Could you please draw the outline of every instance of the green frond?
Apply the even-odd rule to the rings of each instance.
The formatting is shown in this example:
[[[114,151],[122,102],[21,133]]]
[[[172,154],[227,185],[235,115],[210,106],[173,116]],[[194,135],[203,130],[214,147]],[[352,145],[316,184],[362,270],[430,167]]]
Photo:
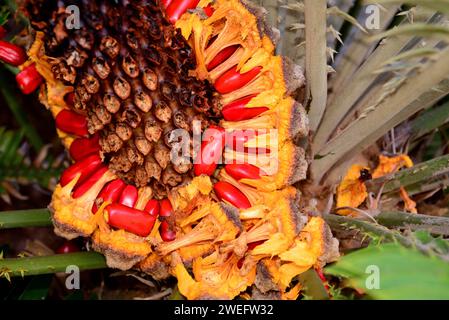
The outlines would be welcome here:
[[[413,5],[418,5],[433,10],[438,11],[442,13],[449,14],[449,1],[447,0],[407,0],[403,1],[399,0],[364,0],[365,5],[366,4],[401,4],[405,3]]]
[[[449,40],[449,28],[445,26],[440,25],[436,25],[421,23],[413,23],[415,24],[410,24],[396,27],[394,28],[370,37],[368,41],[376,41],[388,37],[394,37],[402,35],[416,36],[420,36],[430,38],[437,38],[443,40]]]

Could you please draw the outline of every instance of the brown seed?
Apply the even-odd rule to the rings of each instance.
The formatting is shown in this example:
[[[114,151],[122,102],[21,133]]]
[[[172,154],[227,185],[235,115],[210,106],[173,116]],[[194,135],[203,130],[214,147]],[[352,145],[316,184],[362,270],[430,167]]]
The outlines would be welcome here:
[[[119,78],[116,78],[113,84],[114,91],[117,95],[119,97],[123,100],[127,99],[130,96],[131,92],[131,87],[129,83],[123,78],[121,77],[117,77]]]
[[[138,41],[136,34],[134,30],[128,30],[127,35],[126,33],[126,38],[128,46],[132,48],[130,49],[136,50],[139,48]]]
[[[182,182],[183,179],[181,175],[176,172],[170,167],[167,167],[162,174],[162,182],[166,185],[170,185],[168,186],[174,187],[178,185]]]
[[[167,82],[165,82],[161,85],[161,89],[160,90],[163,96],[169,101],[174,99],[174,94],[176,91],[175,87],[171,84]]]
[[[111,122],[112,118],[111,114],[107,111],[105,107],[101,105],[98,105],[94,107],[94,111],[99,120],[101,121],[103,125],[109,124]]]
[[[179,128],[189,131],[190,129],[190,125],[187,118],[186,114],[182,111],[178,111],[174,114],[173,118],[173,122],[176,127]]]
[[[155,116],[161,121],[165,123],[168,123],[170,120],[172,116],[172,111],[170,107],[165,103],[164,102],[160,102],[156,107],[155,112]]]
[[[133,105],[128,105],[123,112],[122,116],[125,121],[133,128],[137,128],[140,124],[142,119],[140,115],[137,111]]]
[[[146,68],[143,73],[142,79],[144,84],[148,89],[153,91],[157,89],[158,82],[158,78],[155,72],[152,70],[148,68]]]
[[[142,136],[139,136],[135,138],[134,142],[138,150],[145,156],[149,154],[152,149],[152,145],[146,138]]]
[[[155,150],[154,155],[155,158],[158,163],[161,167],[163,169],[165,169],[168,165],[170,161],[170,152],[168,148],[167,148],[163,145],[158,145]]]
[[[76,33],[75,34],[75,40],[82,48],[87,50],[91,50],[94,42],[94,34],[84,29],[83,29]]]
[[[103,102],[106,108],[110,113],[115,114],[120,108],[120,102],[118,98],[115,95],[108,93],[103,97]]]
[[[100,50],[108,55],[111,59],[115,59],[117,56],[120,50],[120,46],[116,39],[110,36],[107,36],[102,38],[100,46]]]
[[[132,130],[127,124],[123,123],[118,123],[115,130],[118,136],[124,141],[125,141],[129,140],[132,136]]]
[[[104,127],[103,123],[100,120],[94,113],[89,114],[89,115],[87,123],[88,127],[88,131],[90,134],[94,134],[94,133],[103,129]]]
[[[74,84],[74,83],[76,79],[76,69],[72,66],[67,65],[66,62],[62,61],[61,62],[57,64],[52,66],[52,70],[54,74],[55,74],[57,79],[61,80],[67,83]]]
[[[150,141],[157,142],[160,138],[163,132],[163,131],[162,127],[158,124],[156,120],[150,119],[145,122],[145,128],[144,133],[145,131],[145,137]]]
[[[149,177],[144,166],[138,166],[135,171],[135,182],[138,187],[142,187],[147,185],[151,179],[151,177]]]
[[[74,109],[81,111],[85,111],[86,109],[86,103],[81,101],[81,99],[78,93],[75,93],[74,100]]]
[[[128,158],[131,163],[138,163],[136,164],[142,165],[144,161],[144,158],[141,153],[140,153],[132,142],[131,141],[126,149],[127,155]]]
[[[100,88],[100,84],[98,80],[95,76],[88,74],[83,78],[82,83],[85,87],[88,93],[92,94],[96,94],[98,92]]]
[[[110,163],[110,169],[116,171],[120,172],[120,171],[124,172],[128,172],[130,171],[132,167],[132,163],[128,160],[127,153],[122,149],[119,153],[111,158]]]
[[[76,49],[72,49],[74,50],[68,52],[65,56],[66,62],[69,66],[72,66],[76,68],[79,68],[83,66],[85,62],[88,57],[88,55],[85,51]]]
[[[101,57],[95,57],[92,62],[93,68],[96,73],[102,80],[106,79],[109,75],[111,70],[109,64]]]
[[[117,134],[110,132],[106,137],[102,137],[100,140],[100,145],[103,152],[108,153],[115,152],[119,151],[122,147],[123,145],[123,141],[119,138]]]
[[[151,109],[152,105],[152,100],[150,96],[149,95],[142,91],[137,91],[134,97],[134,102],[138,108],[144,112],[148,112]]]
[[[91,95],[87,92],[87,89],[83,86],[78,86],[76,89],[75,94],[82,103],[86,103],[87,102],[91,99]]]
[[[188,159],[184,158],[179,158],[184,160],[175,161],[177,162],[173,163],[173,167],[176,172],[180,174],[184,174],[188,172],[192,167],[192,164]]]
[[[139,75],[139,71],[136,60],[129,54],[128,54],[123,58],[122,65],[123,69],[127,75],[131,77],[131,78],[135,78]]]
[[[148,175],[148,176],[153,178],[157,180],[160,180],[162,170],[158,163],[157,163],[153,157],[147,157],[145,160],[145,168]]]

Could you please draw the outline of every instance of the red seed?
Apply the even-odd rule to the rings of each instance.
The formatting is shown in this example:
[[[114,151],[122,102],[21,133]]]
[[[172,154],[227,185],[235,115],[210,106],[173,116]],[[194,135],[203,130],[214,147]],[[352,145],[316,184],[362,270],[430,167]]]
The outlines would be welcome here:
[[[79,114],[69,110],[65,109],[58,113],[55,120],[56,122],[56,127],[60,130],[66,133],[75,135],[80,136],[87,136],[88,134],[87,124],[87,120],[85,116]]]
[[[217,79],[214,85],[217,91],[222,94],[226,94],[232,92],[241,88],[247,84],[255,78],[261,71],[263,67],[256,67],[247,72],[242,74],[237,71],[237,65],[226,72]]]
[[[69,153],[73,160],[79,161],[88,156],[92,154],[98,154],[100,149],[99,140],[99,136],[100,135],[96,134],[89,138],[79,138],[73,141],[70,146]]]
[[[205,13],[208,17],[211,17],[215,11],[215,10],[211,4],[210,4],[205,7],[203,9]]]
[[[116,203],[122,193],[122,192],[126,185],[121,179],[117,179],[108,183],[104,186],[102,190],[97,197],[97,200],[100,199],[102,203],[108,201],[112,203]],[[98,210],[99,208],[96,201],[95,201],[92,208],[92,212],[95,214]]]
[[[145,207],[144,211],[148,212],[151,215],[157,218],[160,212],[160,205],[158,201],[154,199],[153,199],[149,201]]]
[[[154,225],[156,218],[144,211],[129,207],[122,204],[110,204],[105,209],[108,219],[108,224],[115,228],[122,229],[129,232],[142,237],[147,237],[150,233]]]
[[[232,205],[240,209],[247,209],[251,207],[251,204],[248,199],[241,191],[231,184],[223,181],[218,181],[214,186],[214,190],[219,199],[226,201]]]
[[[82,173],[77,183],[78,186],[84,181],[96,170],[100,167],[102,163],[101,158],[97,155],[91,155],[76,163],[71,166],[64,171],[61,176],[60,183],[62,187],[66,186],[69,183],[80,173]]]
[[[123,190],[123,191],[118,202],[120,204],[130,207],[134,207],[137,201],[138,197],[138,190],[135,186],[131,185],[127,185]]]
[[[259,241],[253,242],[248,244],[247,247],[248,250],[252,250],[258,246],[264,243],[267,240],[261,240]]]
[[[168,242],[172,241],[176,239],[176,232],[171,229],[169,223],[166,221],[162,221],[159,229],[161,237],[163,241]]]
[[[261,172],[260,168],[250,164],[229,164],[225,166],[225,171],[232,177],[237,180],[246,179],[257,179],[255,180],[261,179]]]
[[[234,45],[225,48],[217,54],[207,66],[208,71],[212,70],[225,61],[235,53],[239,46],[238,45]]]
[[[169,20],[172,24],[175,24],[179,19],[187,10],[196,8],[199,2],[199,0],[172,0],[169,6],[167,7],[166,12],[167,15]]]
[[[225,145],[226,131],[222,128],[216,126],[212,126],[205,131],[200,153],[197,157],[194,163],[194,172],[197,177],[204,174],[209,176],[213,174],[222,156],[222,153]]]
[[[222,108],[222,113],[225,120],[230,121],[241,121],[251,119],[269,110],[269,108],[265,107],[256,107],[246,108],[247,104],[257,95],[253,95],[237,100],[227,105]]]
[[[16,75],[16,81],[19,87],[23,94],[30,94],[34,92],[40,85],[44,80],[37,70],[35,64],[31,64],[25,68],[20,72]]]
[[[74,106],[74,102],[75,96],[74,92],[70,92],[68,93],[64,96],[64,100],[69,107],[70,107]]]
[[[101,178],[108,170],[107,166],[102,165],[102,166],[75,188],[72,195],[72,198],[76,199],[82,196],[91,189],[94,184],[101,179]]]
[[[0,61],[4,62],[13,66],[18,66],[22,64],[27,60],[27,56],[24,50],[20,47],[11,43],[4,41],[0,40]]]
[[[161,0],[162,4],[163,4],[164,8],[166,8],[171,4],[172,0]]]
[[[168,199],[162,199],[160,203],[160,213],[159,213],[161,217],[168,217],[172,215],[173,211],[172,205]]]
[[[205,13],[208,17],[211,17],[213,14],[215,10],[210,3],[209,5],[203,8]]]
[[[56,249],[56,253],[59,254],[65,254],[69,253],[78,252],[80,251],[80,249],[76,243],[72,241],[65,241],[61,246]]]

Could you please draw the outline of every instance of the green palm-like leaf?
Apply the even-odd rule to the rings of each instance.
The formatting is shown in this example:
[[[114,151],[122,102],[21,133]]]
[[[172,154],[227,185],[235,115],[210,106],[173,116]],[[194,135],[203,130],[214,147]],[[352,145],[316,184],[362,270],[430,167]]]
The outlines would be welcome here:
[[[348,283],[352,286],[366,292],[371,297],[377,299],[449,299],[449,264],[435,256],[431,257],[426,256],[414,249],[405,248],[396,243],[383,244],[385,245],[368,247],[349,254],[340,259],[338,262],[324,269],[326,273],[335,276],[347,278]],[[379,288],[372,287],[375,281],[371,282],[376,275],[375,271],[379,271]]]

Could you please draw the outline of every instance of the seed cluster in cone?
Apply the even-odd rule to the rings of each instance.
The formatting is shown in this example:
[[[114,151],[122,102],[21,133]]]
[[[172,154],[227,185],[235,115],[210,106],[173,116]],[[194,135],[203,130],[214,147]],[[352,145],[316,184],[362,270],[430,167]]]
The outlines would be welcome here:
[[[292,96],[305,83],[301,69],[285,58],[274,55],[277,34],[263,22],[264,10],[245,1],[231,0],[175,0],[155,1],[77,1],[82,13],[81,30],[68,30],[64,22],[67,17],[63,0],[45,7],[42,1],[28,1],[26,7],[36,33],[34,42],[28,51],[29,61],[25,64],[34,64],[46,81],[41,89],[40,98],[55,116],[58,133],[75,163],[64,172],[54,193],[51,206],[56,233],[67,238],[90,237],[94,249],[105,254],[109,266],[122,269],[138,268],[158,279],[175,276],[181,293],[190,299],[213,298],[231,299],[250,289],[254,296],[267,295],[294,300],[302,288],[292,281],[295,276],[311,268],[317,268],[336,257],[338,243],[321,217],[309,217],[300,210],[300,191],[291,186],[306,177],[307,165],[304,150],[295,142],[308,135],[307,116],[304,109]],[[204,138],[196,162],[172,163],[168,154],[176,141],[170,141],[170,134],[176,127],[192,132],[191,120],[200,120]]]

